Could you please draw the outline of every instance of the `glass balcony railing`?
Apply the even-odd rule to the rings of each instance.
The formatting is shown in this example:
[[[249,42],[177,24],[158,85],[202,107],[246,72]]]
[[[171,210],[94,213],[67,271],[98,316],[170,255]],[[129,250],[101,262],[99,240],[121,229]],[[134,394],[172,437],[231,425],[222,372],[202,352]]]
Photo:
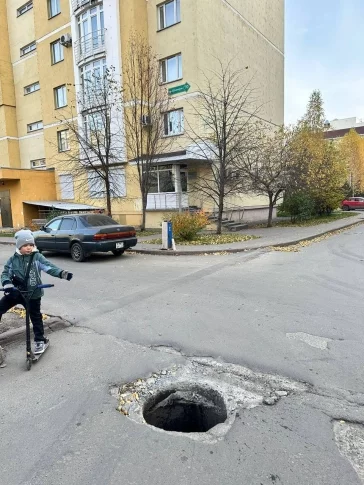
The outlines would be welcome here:
[[[78,39],[74,44],[74,48],[75,60],[77,64],[78,64],[90,57],[98,54],[105,53],[105,29],[92,32]]]

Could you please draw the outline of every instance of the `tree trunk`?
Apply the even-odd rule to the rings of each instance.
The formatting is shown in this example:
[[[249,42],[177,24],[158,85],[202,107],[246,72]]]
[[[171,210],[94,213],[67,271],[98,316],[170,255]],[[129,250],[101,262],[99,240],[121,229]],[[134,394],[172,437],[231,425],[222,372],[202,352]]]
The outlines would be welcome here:
[[[147,197],[146,195],[142,195],[142,221],[140,230],[143,231],[145,230],[146,226],[146,213],[147,201]]]
[[[273,211],[274,203],[273,196],[271,195],[269,195],[269,205],[268,220],[267,227],[272,227],[272,221]]]
[[[216,234],[220,235],[222,231],[222,222],[224,205],[224,201],[223,197],[220,196],[219,199],[218,212],[217,229]]]
[[[110,185],[110,181],[108,180],[105,181],[106,195],[107,213],[110,217],[112,216],[111,207],[111,200]]]

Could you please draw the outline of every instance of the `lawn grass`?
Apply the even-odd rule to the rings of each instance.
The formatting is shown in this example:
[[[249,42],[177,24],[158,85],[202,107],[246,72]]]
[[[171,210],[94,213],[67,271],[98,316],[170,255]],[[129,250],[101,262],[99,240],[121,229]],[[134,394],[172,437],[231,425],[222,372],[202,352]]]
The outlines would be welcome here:
[[[137,231],[137,237],[144,237],[153,235],[157,235],[161,234],[161,230],[156,229],[154,230]]]
[[[333,212],[332,214],[324,216],[316,216],[311,218],[307,220],[299,221],[293,223],[289,220],[283,221],[278,221],[273,225],[276,227],[304,227],[313,226],[326,223],[332,222],[338,220],[352,217],[357,215],[357,213],[349,212],[344,212],[341,211],[337,212]]]
[[[14,237],[15,232],[0,232],[0,237]]]
[[[223,234],[219,235],[215,234],[201,234],[197,235],[195,239],[191,241],[187,241],[175,240],[176,244],[184,245],[214,245],[234,243],[238,242],[242,242],[254,239],[258,239],[260,237],[250,235],[236,234]],[[162,244],[162,239],[159,238],[146,241],[143,241],[143,244]]]

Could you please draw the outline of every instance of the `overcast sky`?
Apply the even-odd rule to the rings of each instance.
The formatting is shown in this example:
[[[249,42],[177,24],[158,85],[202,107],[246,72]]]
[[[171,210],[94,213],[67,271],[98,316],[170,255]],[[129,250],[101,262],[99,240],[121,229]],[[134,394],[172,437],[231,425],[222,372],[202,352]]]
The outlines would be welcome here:
[[[364,0],[285,0],[286,7],[285,86],[285,123],[295,122],[304,113],[310,93],[315,89],[321,89],[324,101],[327,120],[355,116],[359,118],[364,118]]]

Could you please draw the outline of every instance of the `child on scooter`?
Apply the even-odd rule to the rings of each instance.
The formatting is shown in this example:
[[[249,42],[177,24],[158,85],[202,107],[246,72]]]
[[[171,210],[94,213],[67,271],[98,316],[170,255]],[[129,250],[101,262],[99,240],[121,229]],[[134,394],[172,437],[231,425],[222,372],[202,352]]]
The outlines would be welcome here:
[[[45,337],[41,309],[41,298],[45,291],[36,287],[42,284],[41,277],[41,270],[53,276],[61,278],[70,281],[74,277],[72,273],[62,270],[49,261],[36,250],[33,234],[30,230],[20,230],[15,235],[16,250],[14,255],[9,258],[1,275],[1,280],[4,290],[4,296],[0,301],[0,321],[2,315],[17,304],[24,304],[24,298],[19,290],[24,291],[29,291],[31,295],[29,306],[30,317],[33,327],[35,345],[34,354],[39,354],[43,353],[45,349],[45,345],[48,341]]]

